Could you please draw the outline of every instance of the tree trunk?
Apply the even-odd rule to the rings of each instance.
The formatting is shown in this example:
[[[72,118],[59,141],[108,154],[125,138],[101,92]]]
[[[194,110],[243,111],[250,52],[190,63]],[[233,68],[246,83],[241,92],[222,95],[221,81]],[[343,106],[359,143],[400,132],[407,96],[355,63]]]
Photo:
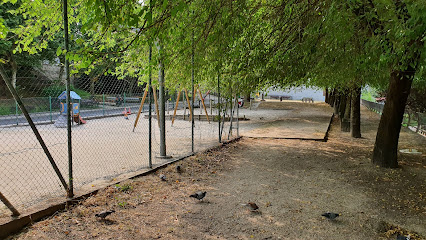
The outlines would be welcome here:
[[[65,67],[65,56],[61,56],[60,58],[59,56],[60,64],[59,64],[60,66],[58,78],[59,82],[64,84],[64,85],[68,84],[66,82],[66,78],[67,77],[63,78]],[[62,80],[65,79],[65,81]]]
[[[245,97],[245,102],[249,103],[251,101],[250,94],[251,93],[246,93],[244,99]]]
[[[397,155],[398,141],[405,108],[406,102],[409,94],[415,71],[412,67],[408,67],[407,71],[403,72],[397,71],[392,71],[390,78],[390,83],[387,95],[386,103],[385,103],[381,117],[376,137],[376,141],[374,146],[372,162],[382,167],[387,167],[394,168],[398,166]]]
[[[346,106],[347,94],[341,94],[340,97],[339,108],[338,112],[339,110],[339,119],[342,120],[344,116]]]
[[[90,85],[90,94],[93,95],[95,94],[95,79],[91,79],[90,82],[91,80]]]
[[[351,95],[350,91],[347,95],[346,104],[344,113],[343,117],[341,121],[341,131],[346,132],[350,132],[350,126],[351,120],[350,122],[351,110]]]
[[[11,82],[13,87],[16,89],[17,79],[17,64],[14,58],[13,54],[10,53],[9,56],[9,63],[11,67],[12,73]]]
[[[407,123],[407,127],[408,129],[411,123],[411,114],[412,116],[411,111],[407,111],[408,116]]]
[[[341,94],[335,94],[333,108],[334,106],[334,114],[337,115],[338,115],[339,111],[340,95]]]
[[[361,125],[360,118],[360,102],[361,88],[357,87],[353,89],[351,100],[351,125],[350,123],[351,128],[350,130],[352,138],[361,138],[361,130],[360,123]]]
[[[420,113],[418,112],[415,113],[417,117],[417,124],[416,133],[418,133],[421,127],[422,126],[421,121]]]
[[[329,105],[333,107],[334,106],[335,96],[335,89],[331,90],[333,91],[330,91],[329,101]]]
[[[329,103],[329,93],[328,88],[325,88],[325,103]]]

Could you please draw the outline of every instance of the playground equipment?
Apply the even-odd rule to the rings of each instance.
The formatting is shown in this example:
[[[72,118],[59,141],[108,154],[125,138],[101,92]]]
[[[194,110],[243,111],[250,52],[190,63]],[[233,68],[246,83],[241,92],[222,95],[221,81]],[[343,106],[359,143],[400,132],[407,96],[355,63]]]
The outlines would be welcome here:
[[[205,97],[203,97],[200,89],[198,85],[197,84],[194,88],[193,98],[194,96],[195,98],[198,89],[198,92],[204,109],[205,111],[206,117],[209,123],[210,123],[210,121],[207,110],[205,105],[204,98],[209,94],[209,90],[207,93]],[[186,102],[187,102],[190,113],[190,117],[189,120],[192,120],[192,111],[189,99],[188,92],[186,88],[183,88],[184,93],[185,91]],[[176,112],[178,107],[180,96],[182,90],[181,90],[177,92],[179,93],[178,94],[175,107],[174,112],[172,119],[172,126],[173,124],[176,116]],[[186,106],[183,107],[186,108]]]
[[[72,107],[72,120],[78,124],[84,124],[87,122],[80,116],[79,112],[80,110],[80,106],[79,102],[75,103],[73,101],[74,99],[79,100],[81,100],[81,97],[73,91],[70,91],[70,95]],[[61,101],[61,107],[60,114],[58,118],[55,122],[54,125],[59,128],[65,128],[67,125],[67,104]],[[66,100],[67,96],[66,91],[63,91],[58,97],[59,100]]]
[[[133,133],[137,125],[138,121],[140,117],[140,115],[143,109],[144,102],[145,102],[149,87],[148,85],[147,85],[143,95],[139,109],[137,115],[136,119],[135,119],[133,131]],[[160,126],[159,117],[158,104],[156,94],[156,89],[157,88],[153,87],[153,93],[155,104],[155,110],[156,110],[158,126]]]

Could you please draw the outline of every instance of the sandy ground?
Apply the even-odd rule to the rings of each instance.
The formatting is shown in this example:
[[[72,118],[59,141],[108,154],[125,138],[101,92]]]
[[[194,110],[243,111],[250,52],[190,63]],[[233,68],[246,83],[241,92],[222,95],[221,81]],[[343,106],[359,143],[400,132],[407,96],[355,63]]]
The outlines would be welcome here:
[[[406,235],[410,233],[413,239],[426,239],[426,203],[426,138],[403,129],[400,138],[400,148],[416,149],[423,154],[399,154],[400,169],[384,169],[371,166],[370,161],[379,116],[362,108],[362,139],[353,139],[346,133],[341,133],[338,121],[333,123],[328,142],[298,140],[247,138],[218,150],[190,157],[148,176],[126,181],[103,190],[68,210],[34,224],[11,239],[395,239],[397,233]],[[189,198],[189,194],[199,190],[208,191],[204,202]],[[327,211],[333,211],[343,214],[334,221],[323,219],[320,214]],[[117,211],[104,220],[98,219],[93,214],[110,208]],[[260,207],[259,211],[252,212],[242,205],[252,200]],[[177,164],[182,165],[183,173],[177,173],[175,168]],[[165,174],[168,181],[161,181],[158,174]]]

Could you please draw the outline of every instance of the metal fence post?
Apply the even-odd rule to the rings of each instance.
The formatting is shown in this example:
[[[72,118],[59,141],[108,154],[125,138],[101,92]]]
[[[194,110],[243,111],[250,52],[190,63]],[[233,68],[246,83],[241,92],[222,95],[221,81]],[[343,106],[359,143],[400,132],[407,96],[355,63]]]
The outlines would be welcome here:
[[[102,106],[103,114],[105,117],[105,95],[103,92],[102,97]]]
[[[192,115],[191,124],[191,140],[192,144],[191,147],[191,151],[194,152],[194,117],[195,119],[194,112],[194,100],[195,96],[194,87],[194,57],[195,53],[194,40],[194,29],[192,32],[192,50],[191,63],[192,67],[191,76],[192,95],[191,104],[191,117]]]
[[[212,100],[210,96],[210,95],[209,93],[209,97],[210,111],[210,115],[212,116],[213,115],[212,110]]]
[[[239,137],[239,107],[240,109],[238,98],[236,99],[237,103],[237,137]]]
[[[16,101],[15,102],[15,111],[16,125],[19,125],[18,116],[18,105]]]
[[[152,51],[152,47],[150,44],[149,49],[149,74],[148,89],[149,107],[149,111],[148,109],[149,115],[148,121],[149,123],[149,164],[149,168],[152,168],[152,88],[151,83],[152,85],[151,72],[151,63]]]
[[[218,94],[218,130],[219,130],[218,132],[219,136],[218,141],[219,139],[219,143],[221,143],[221,107],[220,90],[220,74],[218,70],[217,82]]]
[[[4,81],[15,100],[16,102],[19,106],[21,110],[32,130],[37,139],[46,155],[54,170],[62,184],[64,188],[67,192],[68,193],[69,188],[62,175],[47,147],[36,127],[33,121],[21,100],[15,88],[12,86],[11,81],[4,76],[2,76]],[[1,64],[0,67],[2,67]]]
[[[66,52],[65,55],[65,61],[66,83],[66,90],[67,94],[66,103],[68,107],[67,110],[67,123],[68,145],[68,161],[69,185],[67,195],[68,198],[72,198],[74,196],[73,191],[73,173],[72,150],[72,140],[71,123],[72,105],[69,104],[71,99],[70,94],[70,82],[69,61],[67,57],[69,50],[69,40],[68,23],[67,4],[67,0],[63,0],[63,10],[64,32],[64,43]]]
[[[50,118],[50,122],[52,122],[52,103],[51,96],[49,96],[49,104]]]
[[[126,94],[124,91],[123,96],[123,100],[124,108],[126,108]]]
[[[19,216],[20,214],[16,209],[7,199],[0,191],[0,199],[4,204],[5,205],[7,206],[12,213],[12,216]]]

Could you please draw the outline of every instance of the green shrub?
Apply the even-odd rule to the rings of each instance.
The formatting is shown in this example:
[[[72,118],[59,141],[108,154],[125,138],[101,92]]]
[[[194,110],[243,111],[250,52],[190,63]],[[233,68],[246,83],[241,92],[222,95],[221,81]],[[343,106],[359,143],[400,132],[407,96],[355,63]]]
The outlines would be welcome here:
[[[55,97],[59,96],[62,92],[66,90],[66,86],[64,85],[52,85],[48,87],[45,87],[42,91],[42,96],[47,97],[52,96],[50,97]],[[78,89],[71,85],[70,89],[75,92],[81,97],[88,97],[92,95],[90,93],[83,90]]]

